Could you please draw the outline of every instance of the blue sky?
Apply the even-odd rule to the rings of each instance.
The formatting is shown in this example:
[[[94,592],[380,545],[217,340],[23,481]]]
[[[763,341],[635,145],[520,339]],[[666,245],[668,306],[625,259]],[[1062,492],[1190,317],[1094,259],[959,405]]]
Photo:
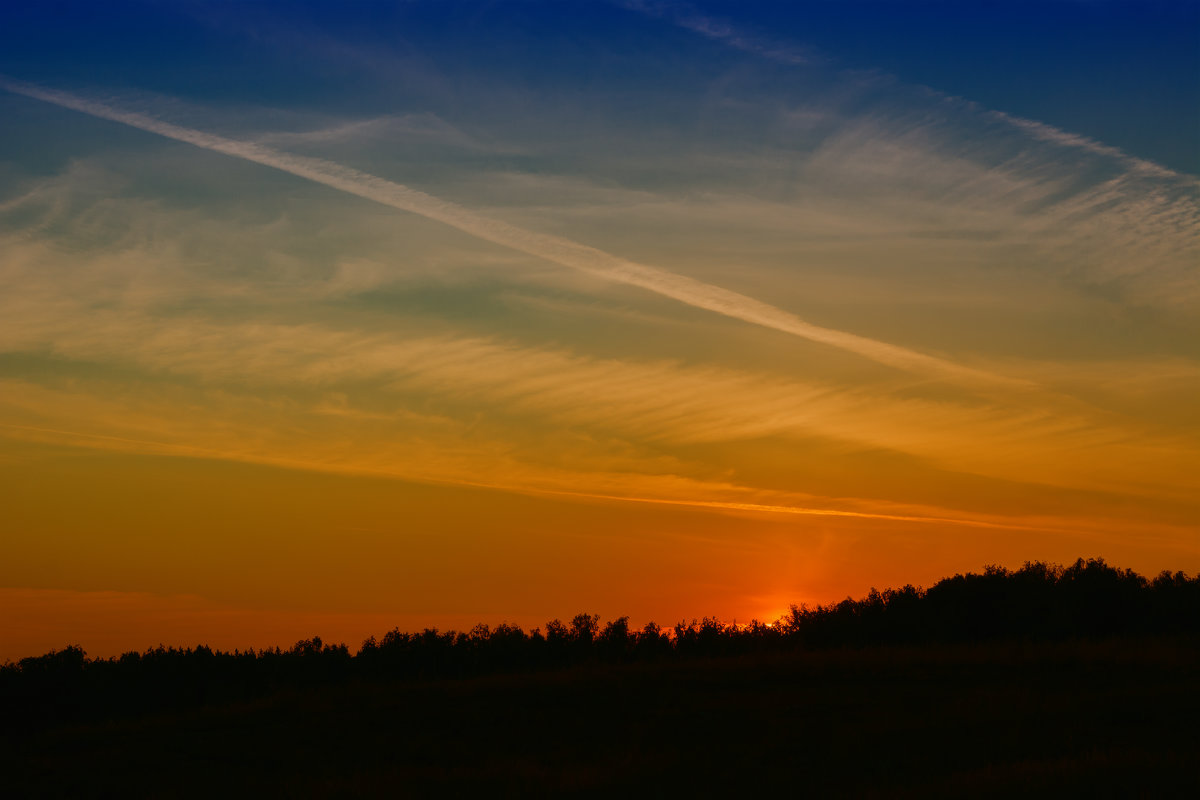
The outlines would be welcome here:
[[[634,3],[514,3],[493,5],[453,2],[270,3],[188,2],[103,3],[45,2],[6,9],[0,70],[23,79],[86,81],[99,85],[130,84],[200,98],[271,100],[285,105],[289,96],[311,103],[352,103],[360,109],[374,97],[393,98],[406,87],[387,84],[392,76],[371,75],[370,50],[398,59],[450,55],[463,67],[487,62],[488,69],[524,70],[527,81],[569,82],[595,72],[601,50],[610,82],[625,60],[629,81],[645,79],[636,62],[667,41],[676,47],[685,41],[649,19],[639,23],[634,8],[665,20],[694,16],[780,50],[793,49],[833,68],[879,71],[999,110],[1086,135],[1181,171],[1200,172],[1200,5],[1192,2],[1061,0],[1002,2],[860,0],[793,3],[649,2]],[[285,55],[290,44],[305,36],[340,42],[351,62]],[[347,98],[337,79],[358,68],[360,90]],[[696,56],[720,61],[722,56],[712,48]],[[697,62],[685,59],[682,72],[695,70]],[[538,69],[551,60],[554,70]]]

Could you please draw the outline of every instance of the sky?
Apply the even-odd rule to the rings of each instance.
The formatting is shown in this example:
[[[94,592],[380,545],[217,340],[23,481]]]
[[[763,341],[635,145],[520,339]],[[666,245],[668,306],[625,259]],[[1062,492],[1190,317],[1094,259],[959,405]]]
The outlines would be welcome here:
[[[771,621],[788,609],[997,565],[1094,557],[1150,575],[1200,566],[1200,4],[1069,0],[1041,2],[429,2],[144,2],[6,4],[0,20],[0,661],[78,644],[97,657],[155,646],[280,647],[311,636],[352,644],[387,631],[511,622],[528,628],[584,612],[666,625],[703,616]]]

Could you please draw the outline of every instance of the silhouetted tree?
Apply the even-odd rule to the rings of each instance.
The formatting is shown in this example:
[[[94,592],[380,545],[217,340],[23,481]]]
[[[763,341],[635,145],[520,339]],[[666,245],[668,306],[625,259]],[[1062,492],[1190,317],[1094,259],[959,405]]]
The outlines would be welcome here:
[[[990,564],[980,573],[955,574],[926,589],[907,585],[824,606],[795,605],[776,623],[727,624],[713,617],[677,623],[669,633],[651,621],[634,633],[626,616],[601,625],[598,615],[578,613],[568,625],[556,619],[527,633],[514,624],[478,625],[465,633],[428,628],[416,634],[396,629],[364,641],[355,655],[343,644],[327,644],[318,637],[301,640],[289,649],[223,652],[203,645],[188,649],[157,647],[108,659],[89,659],[77,645],[0,666],[0,725],[40,725],[79,717],[116,715],[215,703],[257,696],[288,686],[322,686],[359,678],[375,680],[453,678],[499,672],[557,669],[600,661],[612,663],[880,645],[928,645],[1020,639],[1035,640],[1144,635],[1200,635],[1200,578],[1165,571],[1149,581],[1131,570],[1111,567],[1101,559],[1078,560],[1067,567],[1031,561],[1014,571]]]

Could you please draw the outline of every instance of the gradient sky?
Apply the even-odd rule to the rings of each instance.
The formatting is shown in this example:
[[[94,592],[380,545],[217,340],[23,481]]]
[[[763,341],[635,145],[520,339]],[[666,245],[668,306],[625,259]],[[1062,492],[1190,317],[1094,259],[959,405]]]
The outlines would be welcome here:
[[[162,644],[260,648],[315,635],[352,644],[388,630],[510,621],[529,627],[582,611],[671,624],[685,618],[772,619],[793,602],[817,603],[996,564],[1099,556],[1147,574],[1200,566],[1200,5],[1150,2],[520,2],[146,3],[34,3],[0,13],[0,660],[78,643],[95,656]]]

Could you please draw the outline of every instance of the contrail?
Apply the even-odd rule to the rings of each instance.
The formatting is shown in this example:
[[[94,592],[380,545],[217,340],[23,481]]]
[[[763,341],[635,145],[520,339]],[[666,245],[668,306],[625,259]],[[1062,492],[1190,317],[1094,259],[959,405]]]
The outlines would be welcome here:
[[[698,308],[849,351],[888,366],[960,382],[1010,388],[1029,388],[1026,382],[999,376],[881,341],[811,324],[791,313],[745,295],[655,267],[639,264],[561,237],[526,230],[480,214],[415,189],[326,160],[287,153],[253,143],[235,140],[171,124],[140,113],[123,111],[98,102],[0,77],[0,88],[103,119],[110,120],[209,150],[268,166],[376,202],[441,222],[471,235],[573,269],[641,288]]]

